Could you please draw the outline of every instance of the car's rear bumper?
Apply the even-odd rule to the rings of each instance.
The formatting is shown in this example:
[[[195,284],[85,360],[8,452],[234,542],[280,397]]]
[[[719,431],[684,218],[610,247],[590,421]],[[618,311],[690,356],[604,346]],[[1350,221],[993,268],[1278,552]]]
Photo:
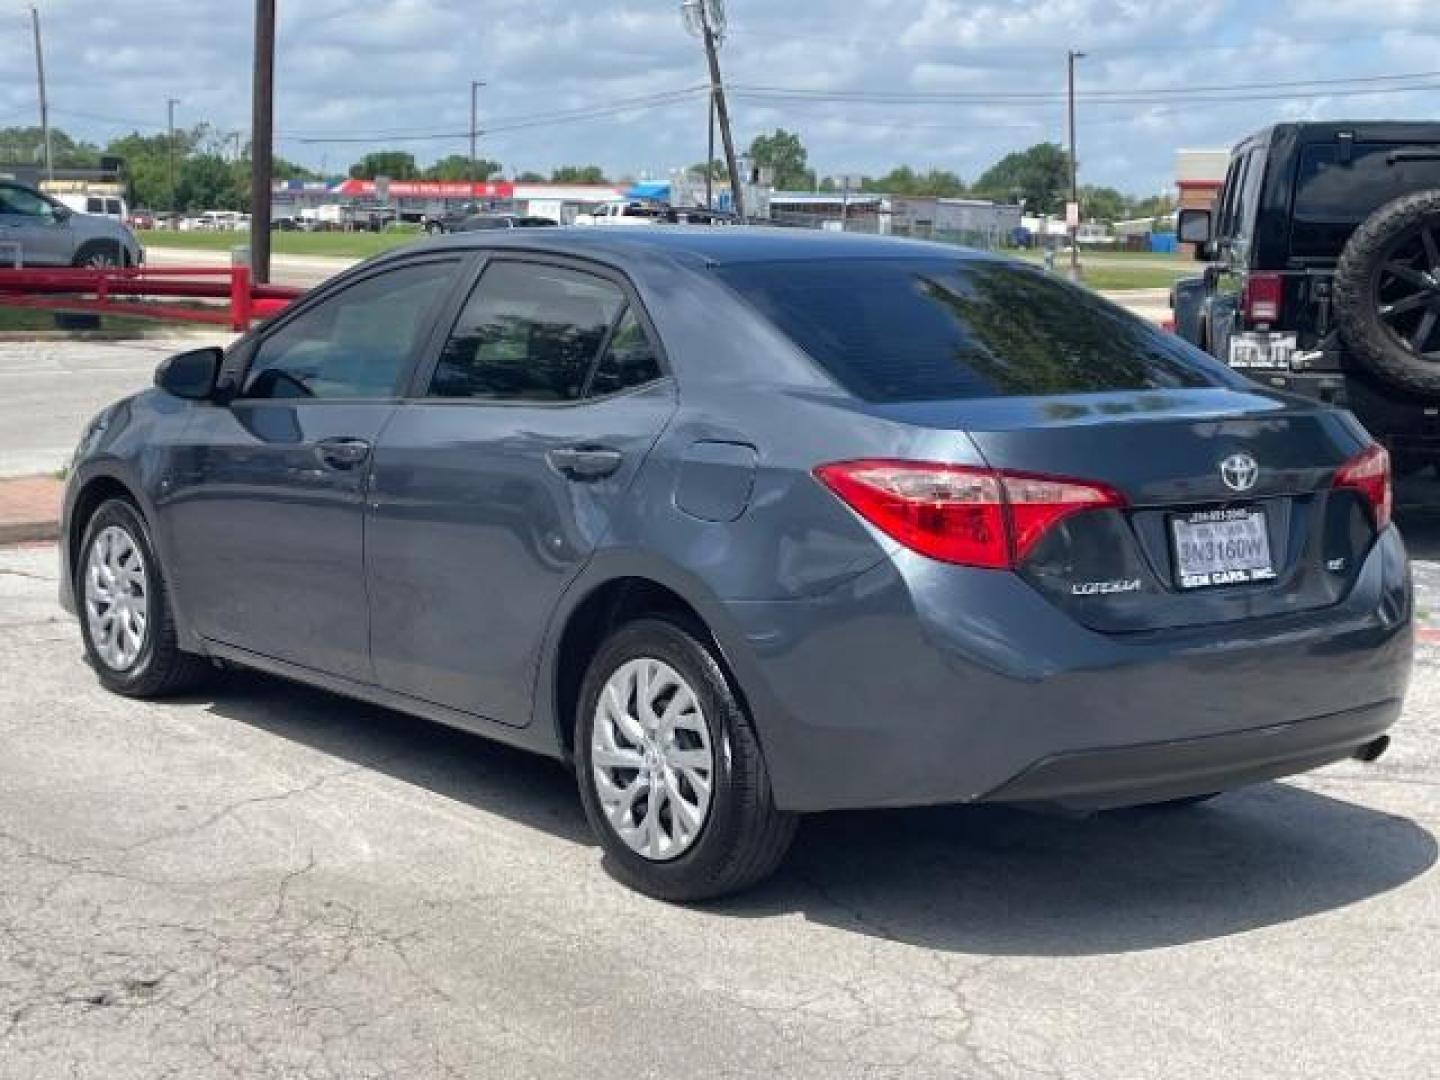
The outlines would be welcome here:
[[[1052,804],[1069,809],[1093,810],[1166,801],[1218,792],[1247,784],[1289,776],[1349,758],[1373,760],[1387,747],[1385,732],[1398,717],[1402,704],[1397,700],[1309,719],[1219,735],[1058,754],[1043,759],[982,798],[989,802]]]
[[[724,645],[755,715],[780,806],[797,811],[993,800],[1043,801],[1119,805],[1220,790],[1342,759],[1378,738],[1398,714],[1409,678],[1413,641],[1409,568],[1399,534],[1392,528],[1377,539],[1345,601],[1322,610],[1174,631],[1120,635],[1097,633],[1073,621],[1013,574],[948,567],[903,552],[825,597],[807,602],[726,604],[741,637]]]

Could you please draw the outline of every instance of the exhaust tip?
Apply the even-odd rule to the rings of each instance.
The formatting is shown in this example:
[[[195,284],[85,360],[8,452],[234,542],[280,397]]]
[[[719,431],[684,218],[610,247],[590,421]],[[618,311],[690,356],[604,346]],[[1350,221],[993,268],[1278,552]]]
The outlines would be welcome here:
[[[1387,734],[1357,748],[1354,754],[1356,760],[1366,763],[1372,763],[1379,759],[1389,748],[1391,740]]]

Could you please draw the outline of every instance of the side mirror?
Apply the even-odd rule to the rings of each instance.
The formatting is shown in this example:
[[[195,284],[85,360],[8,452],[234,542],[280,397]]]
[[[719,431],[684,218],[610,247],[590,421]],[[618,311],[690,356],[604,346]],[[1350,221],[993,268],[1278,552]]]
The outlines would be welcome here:
[[[1213,225],[1212,212],[1207,209],[1184,209],[1179,212],[1177,229],[1179,242],[1201,245],[1209,243],[1212,239]]]
[[[155,372],[154,382],[157,387],[179,398],[197,401],[209,400],[214,396],[217,380],[224,357],[223,350],[217,347],[208,347],[180,353],[170,357],[160,363]]]

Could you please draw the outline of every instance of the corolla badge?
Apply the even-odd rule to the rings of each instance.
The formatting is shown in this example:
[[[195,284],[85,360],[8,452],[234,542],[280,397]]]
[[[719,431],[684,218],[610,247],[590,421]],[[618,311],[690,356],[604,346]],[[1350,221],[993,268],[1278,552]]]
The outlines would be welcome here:
[[[1221,462],[1219,468],[1221,479],[1228,488],[1236,492],[1247,492],[1256,486],[1259,474],[1259,464],[1250,454],[1238,453],[1228,457]]]

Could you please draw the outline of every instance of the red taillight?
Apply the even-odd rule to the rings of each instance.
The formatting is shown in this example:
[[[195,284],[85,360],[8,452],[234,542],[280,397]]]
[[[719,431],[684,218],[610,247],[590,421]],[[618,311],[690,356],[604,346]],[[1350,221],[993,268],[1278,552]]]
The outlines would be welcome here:
[[[1334,478],[1333,488],[1357,491],[1371,507],[1378,530],[1384,530],[1392,520],[1393,501],[1389,453],[1379,444],[1372,444],[1340,467]]]
[[[1283,304],[1284,277],[1278,274],[1251,274],[1246,281],[1241,300],[1242,314],[1248,323],[1274,323],[1280,320]]]
[[[1063,519],[1085,510],[1124,505],[1123,497],[1109,487],[1078,480],[939,463],[890,460],[862,460],[821,466],[814,471],[818,478],[864,519],[910,549],[937,560],[976,567],[1010,569],[1019,565],[1043,536]]]

